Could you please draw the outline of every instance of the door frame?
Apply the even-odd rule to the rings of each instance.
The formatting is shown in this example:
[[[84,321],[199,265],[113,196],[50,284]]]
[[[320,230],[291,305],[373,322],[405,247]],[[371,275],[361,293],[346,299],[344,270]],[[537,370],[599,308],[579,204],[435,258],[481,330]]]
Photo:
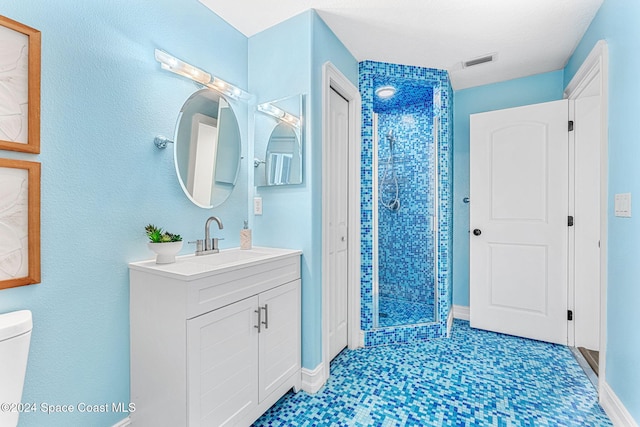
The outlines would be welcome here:
[[[360,323],[360,282],[361,270],[360,252],[361,241],[360,218],[361,120],[361,98],[358,88],[329,61],[322,66],[322,372],[323,376],[321,385],[330,377],[329,340],[329,321],[330,313],[328,305],[329,298],[328,267],[329,241],[328,228],[329,222],[328,202],[330,198],[328,191],[328,177],[331,172],[331,167],[328,163],[327,147],[329,143],[330,91],[334,90],[348,101],[349,138],[348,185],[349,200],[348,205],[348,299],[348,348],[354,349],[362,346]]]
[[[584,91],[595,78],[600,78],[600,119],[601,123],[600,130],[600,321],[598,394],[602,397],[605,384],[606,364],[606,332],[607,252],[608,192],[608,47],[605,40],[598,41],[567,86],[564,91],[564,97],[570,101],[580,98]],[[569,295],[574,295],[575,287],[570,280],[569,285]],[[570,258],[569,262],[571,270],[575,260]],[[574,335],[573,328],[569,334],[572,339]],[[570,345],[574,344],[570,341]]]

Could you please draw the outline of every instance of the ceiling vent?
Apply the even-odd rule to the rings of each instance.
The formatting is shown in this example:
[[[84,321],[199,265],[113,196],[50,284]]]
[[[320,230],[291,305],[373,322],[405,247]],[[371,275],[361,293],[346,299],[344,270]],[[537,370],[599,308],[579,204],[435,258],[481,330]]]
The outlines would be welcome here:
[[[494,54],[491,54],[480,57],[465,61],[463,61],[463,68],[466,68],[495,61],[497,58],[497,54],[493,53]]]

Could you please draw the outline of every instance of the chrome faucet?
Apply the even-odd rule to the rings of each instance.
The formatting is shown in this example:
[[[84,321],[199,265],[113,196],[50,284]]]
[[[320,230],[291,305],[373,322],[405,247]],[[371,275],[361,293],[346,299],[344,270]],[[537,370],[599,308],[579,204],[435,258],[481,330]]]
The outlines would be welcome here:
[[[197,247],[194,255],[201,255],[217,253],[219,252],[218,241],[222,239],[216,238],[211,239],[210,234],[210,225],[214,220],[217,224],[219,229],[223,229],[223,225],[220,219],[214,216],[210,216],[207,220],[205,224],[205,234],[204,245],[202,240],[198,240],[194,242],[188,242],[191,243],[196,243]]]
[[[223,225],[220,219],[214,216],[212,216],[207,219],[205,226],[205,234],[204,247],[204,251],[214,251],[214,253],[219,252],[218,245],[218,238],[210,239],[210,225],[213,220],[217,223],[219,229],[223,229]]]

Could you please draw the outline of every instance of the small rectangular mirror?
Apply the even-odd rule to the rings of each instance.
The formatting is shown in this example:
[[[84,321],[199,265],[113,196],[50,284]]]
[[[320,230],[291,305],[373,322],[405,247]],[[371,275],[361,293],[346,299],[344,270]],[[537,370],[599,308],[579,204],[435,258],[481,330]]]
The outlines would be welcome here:
[[[303,114],[303,95],[299,94],[286,98],[259,104],[256,108],[255,115],[254,152],[254,186],[272,186],[302,184],[302,148],[304,119]]]

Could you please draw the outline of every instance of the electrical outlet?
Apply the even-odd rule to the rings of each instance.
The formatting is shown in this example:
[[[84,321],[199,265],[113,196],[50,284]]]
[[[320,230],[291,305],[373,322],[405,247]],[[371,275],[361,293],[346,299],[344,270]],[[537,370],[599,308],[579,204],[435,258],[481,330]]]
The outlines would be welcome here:
[[[257,215],[262,215],[263,206],[261,197],[254,197],[254,202],[253,200],[254,208],[254,214]]]

